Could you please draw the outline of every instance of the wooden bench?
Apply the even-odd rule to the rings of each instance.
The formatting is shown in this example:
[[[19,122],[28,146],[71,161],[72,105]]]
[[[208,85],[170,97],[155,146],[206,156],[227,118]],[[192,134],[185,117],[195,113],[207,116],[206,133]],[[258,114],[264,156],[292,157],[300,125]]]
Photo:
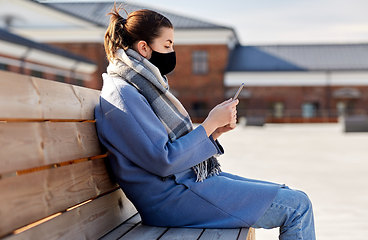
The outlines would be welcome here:
[[[0,233],[0,239],[12,240],[19,239],[112,239],[254,239],[254,230],[245,228],[241,229],[208,229],[164,228],[148,226],[141,223],[140,217],[133,205],[126,197],[116,182],[112,181],[105,164],[106,155],[100,146],[97,136],[94,119],[94,109],[99,97],[99,91],[8,72],[0,71]]]
[[[345,116],[344,119],[345,132],[368,132],[368,116],[364,115],[353,115],[351,116]]]

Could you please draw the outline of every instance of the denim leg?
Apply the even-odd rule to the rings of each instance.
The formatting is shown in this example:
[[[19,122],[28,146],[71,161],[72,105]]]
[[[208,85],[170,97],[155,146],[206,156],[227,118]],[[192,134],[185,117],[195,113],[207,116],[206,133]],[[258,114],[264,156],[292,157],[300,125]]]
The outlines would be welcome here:
[[[265,213],[252,227],[255,228],[263,228],[268,229],[280,227],[280,233],[279,240],[316,240],[315,234],[313,212],[312,205],[308,197],[304,192],[290,189],[286,187],[287,188],[281,188],[273,203]]]

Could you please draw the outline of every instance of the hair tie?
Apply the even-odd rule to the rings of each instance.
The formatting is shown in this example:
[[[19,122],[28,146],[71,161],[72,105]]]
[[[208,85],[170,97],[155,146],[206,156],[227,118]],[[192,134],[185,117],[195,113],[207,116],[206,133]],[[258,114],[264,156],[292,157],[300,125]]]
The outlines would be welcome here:
[[[117,23],[118,24],[120,25],[120,31],[122,31],[123,36],[124,34],[125,24],[127,21],[127,20],[120,16],[120,17]]]

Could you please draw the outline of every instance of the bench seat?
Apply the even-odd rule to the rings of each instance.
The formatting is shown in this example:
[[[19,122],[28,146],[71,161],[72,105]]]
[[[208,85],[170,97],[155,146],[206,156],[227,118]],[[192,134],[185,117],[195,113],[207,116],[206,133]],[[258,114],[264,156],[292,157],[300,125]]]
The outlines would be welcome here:
[[[210,229],[188,228],[172,228],[158,227],[148,226],[141,223],[141,219],[139,214],[137,213],[126,221],[110,232],[99,240],[112,240],[119,239],[123,240],[127,239],[131,239],[176,240],[180,240],[184,239],[189,240],[235,240],[247,240],[254,239],[254,229],[245,228],[235,229]]]

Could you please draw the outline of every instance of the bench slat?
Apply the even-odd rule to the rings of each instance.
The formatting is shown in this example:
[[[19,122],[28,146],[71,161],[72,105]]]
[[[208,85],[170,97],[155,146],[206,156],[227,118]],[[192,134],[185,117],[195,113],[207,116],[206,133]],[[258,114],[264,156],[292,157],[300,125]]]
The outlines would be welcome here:
[[[97,159],[95,160],[32,173],[4,179],[0,181],[0,187],[1,191],[0,198],[0,219],[6,219],[6,221],[0,221],[0,237],[10,233],[14,230],[58,212],[63,211],[70,207],[109,191],[115,189],[119,186],[110,180],[103,159]]]
[[[0,119],[11,118],[11,119],[18,118],[42,118],[42,112],[40,106],[39,99],[39,95],[34,87],[30,76],[22,75],[4,71],[0,71]]]
[[[46,119],[94,119],[94,109],[98,101],[100,91],[84,88],[62,83],[58,83],[38,78],[32,78],[35,86],[40,95],[40,99],[42,108],[43,118]],[[88,103],[85,107],[82,105]]]
[[[240,240],[254,240],[255,238],[255,229],[253,228],[242,228],[238,238]]]
[[[237,239],[240,229],[206,229],[202,235],[200,239],[201,240],[222,240]]]
[[[95,123],[91,122],[23,122],[21,123],[0,123],[0,144],[1,148],[0,155],[0,174],[8,172],[21,170],[69,161],[84,158],[100,155],[102,154],[95,127]]]
[[[55,239],[68,240],[72,239],[75,240],[96,239],[102,236],[135,214],[137,211],[121,190],[117,190],[112,193],[97,199],[91,202],[70,211],[64,213],[46,222],[19,234],[10,236],[4,239],[7,240],[32,239],[42,240],[51,240]]]
[[[100,240],[115,240],[121,237],[122,236],[134,227],[139,223],[141,222],[141,218],[139,214],[137,212],[137,214],[133,216],[133,217],[122,224],[110,232],[106,235],[99,239]]]
[[[162,240],[197,240],[202,233],[203,231],[203,229],[190,228],[171,228],[159,239]]]
[[[81,119],[94,120],[95,118],[94,114],[94,110],[99,100],[100,94],[101,92],[97,90],[91,89],[86,88],[77,86],[73,86],[73,89],[76,95],[81,103]]]
[[[122,237],[118,239],[121,240],[125,240],[130,239],[128,240],[136,239],[155,240],[163,234],[167,229],[168,228],[160,227],[155,227],[146,225],[139,223],[135,228],[130,231],[125,235]]]
[[[94,120],[94,108],[98,101],[100,91],[42,79],[4,71],[0,71],[0,119],[85,119]]]

